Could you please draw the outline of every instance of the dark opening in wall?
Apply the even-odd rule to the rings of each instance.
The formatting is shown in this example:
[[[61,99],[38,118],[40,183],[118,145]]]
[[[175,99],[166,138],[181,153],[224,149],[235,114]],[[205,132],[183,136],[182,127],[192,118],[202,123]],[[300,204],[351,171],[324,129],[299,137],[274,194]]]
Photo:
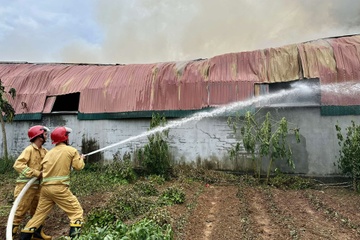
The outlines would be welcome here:
[[[52,109],[52,112],[56,112],[73,111],[78,111],[80,95],[80,93],[71,93],[73,94],[69,94],[56,96],[56,99]]]
[[[275,107],[278,106],[319,106],[321,101],[320,86],[320,82],[318,78],[312,79],[304,79],[287,82],[270,83],[262,84],[258,84],[255,88],[255,95],[257,96],[261,95],[272,94],[284,90],[289,90],[295,88],[299,88],[299,91],[296,92],[296,94],[284,94],[284,96],[278,99],[277,98],[267,102],[265,105],[270,105]]]

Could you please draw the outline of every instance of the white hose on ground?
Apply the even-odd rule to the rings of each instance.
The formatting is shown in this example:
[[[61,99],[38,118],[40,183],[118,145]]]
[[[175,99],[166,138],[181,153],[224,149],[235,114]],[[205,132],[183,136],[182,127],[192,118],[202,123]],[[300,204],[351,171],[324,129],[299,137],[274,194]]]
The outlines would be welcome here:
[[[6,240],[12,240],[12,229],[14,217],[16,210],[21,200],[25,194],[26,192],[30,187],[37,179],[38,178],[34,177],[24,186],[20,193],[16,198],[13,205],[8,219],[6,231]]]

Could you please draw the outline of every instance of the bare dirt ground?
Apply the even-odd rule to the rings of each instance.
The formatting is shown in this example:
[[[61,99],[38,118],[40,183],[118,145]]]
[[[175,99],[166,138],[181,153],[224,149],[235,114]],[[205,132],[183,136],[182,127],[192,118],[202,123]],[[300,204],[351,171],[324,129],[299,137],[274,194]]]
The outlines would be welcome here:
[[[258,186],[252,186],[241,184],[228,184],[206,185],[198,183],[185,184],[186,200],[184,204],[167,207],[172,216],[175,239],[193,240],[244,239],[335,239],[343,240],[350,239],[360,239],[360,195],[348,189],[341,187],[334,187],[300,190],[282,190],[270,187]],[[68,221],[66,215],[55,207],[46,224],[46,233],[52,235],[55,239],[68,233]],[[6,191],[12,191],[13,186],[2,186],[1,197],[0,239],[5,239],[7,216],[3,212],[11,207],[5,194]],[[86,215],[91,209],[100,204],[106,204],[107,195],[98,194],[96,195],[79,198]]]

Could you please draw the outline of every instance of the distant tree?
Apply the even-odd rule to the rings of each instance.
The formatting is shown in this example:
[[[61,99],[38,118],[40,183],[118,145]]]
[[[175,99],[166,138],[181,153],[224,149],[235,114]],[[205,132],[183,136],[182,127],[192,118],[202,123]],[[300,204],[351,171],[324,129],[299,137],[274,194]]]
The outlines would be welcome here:
[[[8,102],[6,94],[5,88],[2,83],[1,78],[0,81],[0,111],[1,109],[0,119],[2,131],[3,139],[3,155],[5,159],[8,159],[7,139],[6,134],[5,125],[5,121],[10,122],[14,121],[13,120],[15,115],[15,111],[11,104]],[[13,99],[14,99],[16,95],[16,91],[14,88],[10,88],[8,92]]]

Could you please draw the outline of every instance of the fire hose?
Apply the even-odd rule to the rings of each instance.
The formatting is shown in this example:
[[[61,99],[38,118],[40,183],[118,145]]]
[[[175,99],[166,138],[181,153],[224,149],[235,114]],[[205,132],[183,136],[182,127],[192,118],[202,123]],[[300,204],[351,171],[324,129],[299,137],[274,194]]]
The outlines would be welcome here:
[[[6,240],[12,240],[12,229],[14,217],[16,210],[21,200],[27,191],[30,187],[37,179],[38,178],[34,177],[24,186],[20,193],[16,198],[12,207],[10,213],[7,223],[6,234]],[[112,147],[119,145],[119,143],[117,143],[97,150],[84,155],[84,156],[88,156]]]
[[[20,193],[16,198],[12,207],[10,213],[7,223],[6,234],[6,240],[12,240],[12,230],[13,222],[16,210],[21,200],[27,191],[31,186],[37,179],[38,178],[34,177],[24,186]],[[109,146],[102,148],[84,155],[84,156],[88,156],[104,150],[118,145],[123,142],[113,144]]]
[[[12,240],[12,229],[15,212],[22,198],[30,187],[37,179],[38,178],[34,177],[24,186],[20,193],[16,198],[13,205],[8,219],[6,233],[6,240]]]

